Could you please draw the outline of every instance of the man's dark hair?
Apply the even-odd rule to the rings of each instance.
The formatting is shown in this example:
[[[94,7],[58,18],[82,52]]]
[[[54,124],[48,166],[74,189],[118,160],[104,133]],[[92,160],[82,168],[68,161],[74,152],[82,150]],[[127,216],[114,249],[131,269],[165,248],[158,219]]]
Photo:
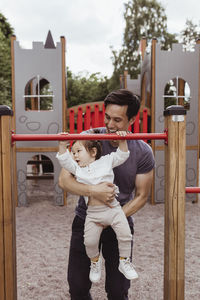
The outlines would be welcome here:
[[[119,89],[108,94],[104,100],[104,103],[105,107],[109,104],[114,104],[122,106],[128,105],[127,111],[126,114],[129,121],[132,117],[136,116],[139,110],[140,106],[140,98],[138,95],[134,94],[130,91],[126,89]]]

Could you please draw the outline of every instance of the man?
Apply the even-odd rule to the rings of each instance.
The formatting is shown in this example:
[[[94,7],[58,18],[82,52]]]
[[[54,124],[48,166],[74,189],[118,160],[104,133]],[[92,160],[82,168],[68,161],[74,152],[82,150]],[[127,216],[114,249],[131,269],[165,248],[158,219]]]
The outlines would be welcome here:
[[[117,199],[123,208],[124,212],[128,219],[129,225],[133,235],[133,222],[131,216],[144,206],[148,198],[153,178],[154,159],[151,148],[147,144],[142,141],[134,140],[128,140],[128,147],[131,155],[124,164],[114,168],[115,179],[114,183],[119,187],[120,193]],[[86,255],[83,236],[84,232],[84,222],[87,208],[83,197],[80,197],[76,210],[76,214],[72,226],[72,234],[70,248],[68,271],[68,278],[70,295],[72,300],[92,300],[90,293],[91,283],[89,279],[90,260]],[[114,133],[117,131],[128,131],[129,126],[134,123],[135,119],[140,107],[140,100],[138,96],[127,90],[122,89],[110,93],[104,100],[105,108],[105,124],[106,128],[99,128],[100,133]],[[130,281],[118,270],[119,258],[119,254],[118,245],[115,233],[111,227],[107,227],[102,232],[100,242],[103,256],[105,260],[106,278],[105,288],[109,300],[123,300],[128,299],[128,290],[130,286]],[[115,197],[113,185],[107,182],[96,185],[86,185],[76,182],[75,178],[68,172],[62,169],[59,179],[59,186],[70,193],[86,196],[92,196],[100,200],[108,205]],[[118,145],[118,141],[102,141],[103,155],[116,151]],[[135,192],[133,197],[133,190]]]

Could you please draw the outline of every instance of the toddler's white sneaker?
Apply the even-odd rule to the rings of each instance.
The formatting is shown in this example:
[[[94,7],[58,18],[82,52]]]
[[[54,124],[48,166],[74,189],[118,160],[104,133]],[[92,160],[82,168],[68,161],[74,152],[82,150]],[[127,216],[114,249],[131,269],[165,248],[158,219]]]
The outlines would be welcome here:
[[[123,258],[125,259],[120,259],[119,262],[119,268],[118,268],[121,273],[123,273],[124,276],[128,279],[129,279],[129,280],[138,278],[138,275],[134,268],[133,264],[131,263],[130,258]]]
[[[96,283],[100,280],[101,276],[101,270],[102,260],[100,255],[99,258],[97,262],[95,262],[91,261],[90,270],[89,278],[91,282]]]

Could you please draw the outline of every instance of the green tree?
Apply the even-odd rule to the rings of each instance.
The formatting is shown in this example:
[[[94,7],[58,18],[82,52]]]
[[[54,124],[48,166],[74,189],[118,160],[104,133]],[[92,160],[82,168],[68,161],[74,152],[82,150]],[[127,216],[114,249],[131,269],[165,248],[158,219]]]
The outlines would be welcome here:
[[[0,13],[0,102],[1,106],[3,104],[11,106],[12,104],[11,83],[11,63],[10,44],[10,38],[13,33],[13,30],[9,23],[8,23],[6,18]]]
[[[103,101],[106,95],[108,94],[109,90],[108,88],[109,84],[109,80],[106,76],[102,77],[100,73],[96,73],[89,75],[90,74],[82,75],[84,74],[73,75],[71,71],[67,68],[67,101],[68,107],[78,105],[83,103],[99,101]]]
[[[184,29],[181,31],[180,36],[180,42],[183,43],[185,51],[191,51],[193,50],[197,40],[198,39],[200,38],[200,24],[199,26],[196,24],[191,20],[187,19],[185,25]]]
[[[123,73],[126,69],[132,78],[136,78],[140,71],[140,67],[139,69],[141,59],[138,50],[140,41],[144,36],[147,40],[147,45],[150,45],[151,39],[156,38],[161,45],[161,48],[166,50],[170,48],[173,43],[177,42],[176,36],[174,34],[170,34],[167,30],[167,18],[164,9],[160,3],[155,0],[130,0],[125,4],[124,20],[125,18],[125,28],[123,38],[123,44],[121,50],[117,51],[112,48],[112,60],[114,68],[113,77],[110,81],[119,85],[119,75]]]

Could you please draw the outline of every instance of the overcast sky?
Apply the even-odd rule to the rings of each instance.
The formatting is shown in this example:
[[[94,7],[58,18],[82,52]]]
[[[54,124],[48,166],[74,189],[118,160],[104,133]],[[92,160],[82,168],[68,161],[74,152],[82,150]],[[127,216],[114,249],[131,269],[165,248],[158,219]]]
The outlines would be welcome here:
[[[124,4],[128,0],[0,0],[0,11],[8,20],[14,29],[16,37],[22,48],[32,48],[32,41],[41,41],[45,42],[48,31],[50,29],[55,43],[60,41],[60,36],[65,36],[66,40],[66,64],[74,74],[87,71],[91,73],[99,72],[103,75],[111,76],[113,69],[111,58],[112,54],[110,48],[111,44],[115,49],[119,49],[122,43],[124,29],[125,25],[123,16],[124,8]],[[186,19],[192,19],[195,23],[199,23],[200,17],[200,0],[160,0],[166,11],[168,19],[168,30],[172,33],[180,32],[184,27]]]

